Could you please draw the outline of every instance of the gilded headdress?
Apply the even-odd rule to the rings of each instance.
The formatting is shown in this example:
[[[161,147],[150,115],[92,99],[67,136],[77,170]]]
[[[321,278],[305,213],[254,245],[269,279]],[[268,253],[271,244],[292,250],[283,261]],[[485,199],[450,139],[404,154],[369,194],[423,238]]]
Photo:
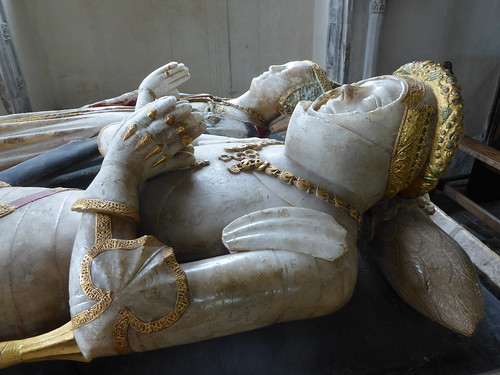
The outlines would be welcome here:
[[[405,112],[395,145],[390,166],[388,183],[384,199],[389,199],[399,193],[404,197],[418,197],[435,188],[440,177],[444,175],[458,146],[460,136],[463,132],[463,106],[460,88],[453,74],[438,64],[431,61],[407,63],[393,74],[403,79],[408,83],[408,90],[402,101],[406,106]],[[425,94],[426,87],[430,87],[436,100],[437,114],[434,107],[421,104],[422,100]],[[429,132],[434,128],[434,133],[427,158],[422,166],[424,151],[428,143]],[[431,122],[435,118],[435,127]]]
[[[339,85],[329,80],[325,71],[317,64],[311,61],[306,61],[312,71],[313,79],[310,81],[305,83],[301,83],[288,89],[279,99],[279,109],[281,114],[286,115],[291,115],[297,104],[303,100],[314,100],[324,93],[333,89]]]

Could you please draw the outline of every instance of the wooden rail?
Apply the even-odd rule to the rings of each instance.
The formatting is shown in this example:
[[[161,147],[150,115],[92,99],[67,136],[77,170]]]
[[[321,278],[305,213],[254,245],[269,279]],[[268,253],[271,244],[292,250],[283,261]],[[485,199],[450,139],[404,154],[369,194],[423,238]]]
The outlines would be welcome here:
[[[500,233],[500,219],[486,210],[478,204],[451,186],[447,183],[445,183],[443,189],[444,193],[464,208],[498,233]],[[492,147],[483,144],[467,136],[465,136],[461,141],[459,145],[459,149],[467,153],[473,157],[490,166],[500,172],[500,151]]]
[[[459,144],[459,149],[467,153],[477,159],[487,164],[500,171],[500,151],[492,147],[483,144],[467,136],[465,136]]]
[[[491,228],[500,234],[500,220],[495,216],[467,197],[448,184],[445,184],[443,190],[444,193],[472,214],[482,221]]]

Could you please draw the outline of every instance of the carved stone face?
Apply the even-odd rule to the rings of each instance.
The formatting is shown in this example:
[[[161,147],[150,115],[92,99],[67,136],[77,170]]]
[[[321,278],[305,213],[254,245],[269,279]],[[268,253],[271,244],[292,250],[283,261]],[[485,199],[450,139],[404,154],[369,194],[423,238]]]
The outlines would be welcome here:
[[[386,76],[359,82],[352,85],[344,85],[323,95],[310,105],[306,102],[302,102],[296,107],[289,124],[284,151],[292,159],[310,171],[333,183],[336,191],[361,211],[366,209],[381,199],[386,189],[389,167],[394,146],[405,110],[405,106],[401,101],[407,91],[407,84],[401,78]]]
[[[347,129],[387,150],[392,150],[402,119],[405,107],[401,100],[404,96],[408,88],[406,82],[396,76],[381,76],[358,82],[351,85],[343,85],[323,95],[314,102],[307,111],[310,116],[322,118],[328,123],[334,123],[343,128]],[[332,131],[326,128],[322,132]]]
[[[264,72],[259,76],[254,78],[252,81],[251,87],[260,88],[268,88],[273,85],[288,85],[291,80],[300,80],[311,79],[311,74],[309,64],[304,61],[294,61],[281,65],[271,65],[268,70]]]
[[[253,95],[262,99],[273,102],[277,102],[282,94],[287,90],[299,84],[307,82],[313,79],[313,74],[308,63],[304,61],[295,61],[282,65],[274,65],[270,66],[269,70],[252,80],[249,91],[248,92]]]
[[[314,103],[314,110],[323,113],[333,114],[370,112],[387,105],[397,100],[401,96],[403,88],[400,81],[392,77],[383,76],[361,81],[351,85],[343,85],[333,90]]]

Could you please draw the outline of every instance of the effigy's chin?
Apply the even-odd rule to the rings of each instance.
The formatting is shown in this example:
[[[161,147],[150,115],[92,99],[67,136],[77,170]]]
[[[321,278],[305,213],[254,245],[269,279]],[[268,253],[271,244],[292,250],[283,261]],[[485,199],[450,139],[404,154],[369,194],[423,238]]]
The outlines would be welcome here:
[[[450,237],[438,227],[433,224],[425,213],[419,209],[399,211],[392,220],[380,223],[376,228],[375,238],[372,243],[374,255],[384,275],[395,291],[405,302],[424,315],[450,329],[467,336],[471,336],[484,316],[484,303],[479,280],[475,268],[465,251]]]

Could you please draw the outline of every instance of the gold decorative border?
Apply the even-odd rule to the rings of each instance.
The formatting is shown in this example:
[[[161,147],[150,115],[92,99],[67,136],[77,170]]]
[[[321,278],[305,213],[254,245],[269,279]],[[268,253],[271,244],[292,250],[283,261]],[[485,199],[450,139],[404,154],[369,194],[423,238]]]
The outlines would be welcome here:
[[[127,354],[132,352],[128,339],[128,331],[130,327],[136,332],[142,334],[148,334],[158,332],[168,328],[177,322],[183,315],[189,305],[189,295],[186,275],[176,260],[171,247],[163,249],[163,257],[167,268],[171,271],[175,278],[177,289],[176,302],[171,312],[164,316],[156,320],[150,322],[146,322],[140,319],[136,316],[126,307],[121,310],[115,322],[113,330],[113,340],[115,348],[119,354]]]
[[[338,84],[332,82],[328,77],[326,71],[317,64],[314,62],[307,60],[306,61],[306,62],[311,68],[316,79],[324,93],[334,89],[336,87],[338,87]]]
[[[162,252],[164,262],[175,278],[177,289],[177,297],[173,310],[165,316],[152,322],[145,322],[136,317],[127,307],[123,308],[116,318],[113,330],[113,340],[115,348],[119,354],[131,353],[131,349],[128,342],[127,332],[129,326],[139,333],[151,333],[163,330],[171,326],[181,318],[189,304],[189,295],[186,275],[176,260],[172,248],[167,247],[152,236],[145,236],[132,240],[126,240],[112,239],[112,219],[111,215],[97,212],[95,224],[95,244],[84,256],[81,262],[79,276],[81,289],[87,298],[98,302],[91,307],[72,317],[71,321],[74,329],[91,322],[101,316],[111,304],[115,295],[113,291],[98,288],[93,282],[91,269],[94,259],[103,252],[113,250],[135,250],[140,247],[147,246],[158,246],[163,247]]]
[[[139,215],[136,209],[127,205],[121,203],[110,201],[103,200],[99,199],[82,198],[79,199],[73,204],[72,209],[73,211],[82,212],[96,212],[101,213],[121,216],[130,218],[136,222],[140,221]]]
[[[398,136],[392,156],[386,191],[383,199],[388,200],[407,188],[416,178],[422,161],[422,157],[425,147],[431,123],[432,116],[436,110],[430,106],[423,106],[416,108],[406,108],[403,118],[403,123],[400,128]]]
[[[42,121],[47,120],[58,119],[77,116],[92,113],[92,110],[77,110],[77,111],[49,113],[47,113],[35,116],[28,116],[15,118],[11,118],[0,120],[0,124],[7,123],[15,123],[37,121]],[[135,108],[129,107],[121,106],[120,111],[127,112],[133,112]],[[111,107],[107,107],[99,107],[99,109],[106,108],[111,108],[108,110],[112,111]]]
[[[329,80],[325,71],[317,64],[311,61],[304,61],[308,64],[314,77],[313,79],[307,82],[298,84],[288,89],[280,96],[278,104],[280,113],[284,115],[291,115],[296,105],[303,100],[314,100],[322,94],[331,90],[338,86],[338,85]]]
[[[431,123],[432,116],[436,111],[430,106],[422,106],[418,107],[425,95],[425,85],[420,79],[416,79],[412,77],[402,77],[407,83],[407,91],[401,102],[406,106],[391,159],[386,190],[383,199],[386,200],[391,198],[407,188],[416,178],[420,168],[426,144]]]
[[[6,216],[15,211],[16,207],[8,204],[0,204],[0,218]]]
[[[81,263],[79,275],[80,281],[80,286],[84,294],[91,300],[98,301],[98,303],[90,308],[74,316],[72,320],[75,328],[88,323],[99,317],[109,306],[113,300],[114,296],[113,292],[98,288],[93,282],[92,278],[91,269],[93,261],[97,256],[106,251],[113,250],[134,250],[143,246],[166,246],[151,236],[145,236],[132,240],[126,240],[112,239],[111,215],[99,213],[96,213],[95,236],[96,240],[95,244],[84,256]]]
[[[426,92],[425,85],[421,79],[417,79],[409,76],[400,76],[407,84],[407,92],[401,100],[402,103],[411,108],[418,106],[424,98]]]
[[[112,249],[106,248],[105,243],[110,240],[112,235],[111,222],[111,216],[106,214],[96,213],[95,226],[95,244],[84,256],[81,262],[79,274],[80,286],[84,294],[90,299],[98,302],[90,308],[79,313],[72,317],[71,321],[75,329],[96,319],[107,309],[113,300],[115,294],[111,291],[106,291],[95,286],[92,279],[91,269],[93,260],[104,251]]]
[[[411,76],[422,80],[432,89],[436,99],[438,111],[436,127],[429,157],[421,173],[409,187],[400,194],[405,197],[418,197],[430,191],[437,185],[439,178],[445,174],[460,141],[460,137],[464,130],[463,119],[463,104],[460,88],[455,77],[440,65],[431,61],[409,63],[397,70],[394,74],[403,77]]]

